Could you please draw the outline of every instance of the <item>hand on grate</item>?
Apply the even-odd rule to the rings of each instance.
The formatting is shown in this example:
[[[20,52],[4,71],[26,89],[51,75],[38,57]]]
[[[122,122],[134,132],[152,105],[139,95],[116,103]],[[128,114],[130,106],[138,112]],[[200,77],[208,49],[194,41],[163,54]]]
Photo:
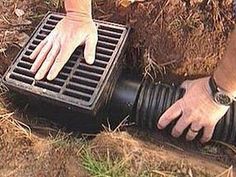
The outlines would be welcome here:
[[[42,80],[47,74],[47,79],[51,80],[55,79],[58,74],[63,67],[69,59],[72,54],[77,47],[81,45],[85,44],[85,48],[84,55],[85,59],[88,64],[93,64],[95,59],[95,55],[97,40],[97,29],[91,17],[87,17],[82,14],[72,12],[67,14],[67,16],[62,19],[57,25],[53,31],[40,43],[31,55],[30,58],[35,61],[31,69],[31,72],[36,73],[35,78],[37,80]]]

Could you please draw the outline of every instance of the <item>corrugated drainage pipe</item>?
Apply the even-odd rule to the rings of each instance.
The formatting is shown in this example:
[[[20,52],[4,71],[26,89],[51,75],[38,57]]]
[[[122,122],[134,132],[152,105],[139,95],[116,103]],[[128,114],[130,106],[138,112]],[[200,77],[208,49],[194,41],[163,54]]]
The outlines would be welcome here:
[[[114,91],[110,104],[110,113],[112,120],[114,120],[114,116],[124,118],[126,114],[131,116],[130,122],[131,121],[135,122],[137,126],[143,129],[155,130],[157,129],[156,125],[161,115],[172,105],[179,99],[184,95],[185,90],[177,86],[160,83],[154,83],[146,80],[142,82],[138,79],[133,79],[125,74],[123,74],[119,80],[117,85]],[[233,144],[236,144],[236,103],[234,102],[231,106],[229,110],[224,116],[218,123],[215,129],[213,139],[222,141]],[[170,131],[173,127],[175,123],[174,121],[169,127],[165,130]]]

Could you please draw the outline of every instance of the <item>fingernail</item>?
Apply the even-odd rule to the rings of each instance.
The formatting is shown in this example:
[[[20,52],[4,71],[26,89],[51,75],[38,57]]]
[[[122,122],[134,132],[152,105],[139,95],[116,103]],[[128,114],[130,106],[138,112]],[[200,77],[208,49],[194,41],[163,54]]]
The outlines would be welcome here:
[[[88,56],[86,61],[87,63],[92,65],[94,62],[94,57],[89,56],[89,58]]]
[[[35,80],[39,80],[38,81],[42,79],[41,76],[40,72],[39,74],[38,72],[35,76]]]
[[[32,67],[30,70],[30,72],[35,73],[36,72],[34,68]]]
[[[47,80],[51,81],[55,78],[52,74],[48,74],[47,79]]]
[[[178,138],[180,135],[177,134],[172,132],[172,134],[171,134],[174,138]]]
[[[162,126],[158,124],[158,126],[157,124],[158,129],[162,130],[164,128]]]

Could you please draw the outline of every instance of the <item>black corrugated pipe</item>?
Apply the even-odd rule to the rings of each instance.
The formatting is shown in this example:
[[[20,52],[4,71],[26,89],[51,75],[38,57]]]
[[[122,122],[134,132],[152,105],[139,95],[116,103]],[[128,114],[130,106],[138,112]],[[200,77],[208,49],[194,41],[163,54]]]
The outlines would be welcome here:
[[[135,78],[130,76],[125,73],[119,79],[113,94],[110,104],[110,116],[113,122],[115,118],[124,118],[128,115],[130,115],[130,121],[135,122],[137,126],[143,129],[156,130],[157,128],[157,123],[161,115],[172,105],[179,99],[184,95],[185,90],[177,86],[151,82],[147,80],[140,82],[140,79]],[[236,144],[236,103],[234,102],[231,106],[229,110],[224,116],[218,123],[213,136],[213,140],[218,140],[233,144]],[[171,131],[176,122],[172,122],[172,124],[167,127],[167,131]]]

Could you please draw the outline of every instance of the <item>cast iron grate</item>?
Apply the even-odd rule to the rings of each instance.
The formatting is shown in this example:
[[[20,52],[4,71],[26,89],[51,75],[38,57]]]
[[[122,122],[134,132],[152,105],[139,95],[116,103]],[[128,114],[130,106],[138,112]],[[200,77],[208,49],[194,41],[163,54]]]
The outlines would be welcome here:
[[[121,71],[122,59],[124,56],[127,39],[130,30],[127,26],[100,21],[95,21],[98,28],[98,40],[96,57],[94,65],[87,65],[83,57],[83,50],[80,46],[76,49],[64,67],[55,80],[49,82],[48,80],[38,81],[34,80],[34,75],[30,71],[33,61],[29,61],[29,56],[37,46],[54,28],[57,23],[63,18],[63,14],[49,13],[41,22],[24,48],[18,55],[4,76],[4,82],[8,87],[23,93],[33,95],[37,97],[46,99],[53,102],[73,109],[77,109],[95,115],[102,105],[106,104],[107,99],[109,99],[109,92],[118,78]]]

